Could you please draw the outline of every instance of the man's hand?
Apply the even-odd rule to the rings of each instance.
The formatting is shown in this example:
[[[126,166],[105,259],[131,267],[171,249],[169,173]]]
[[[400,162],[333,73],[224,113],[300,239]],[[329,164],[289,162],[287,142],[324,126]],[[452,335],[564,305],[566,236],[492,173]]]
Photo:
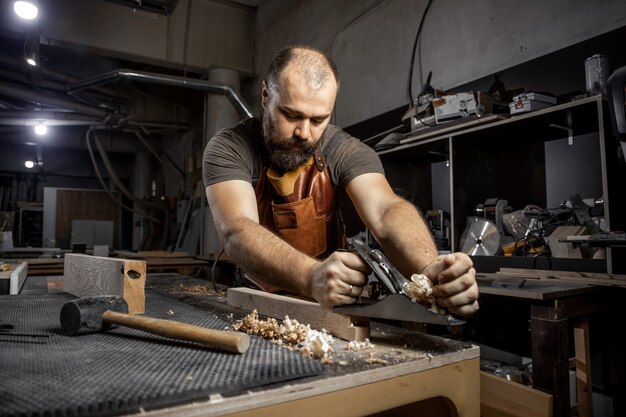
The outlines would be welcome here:
[[[437,298],[439,305],[446,308],[451,312],[463,316],[470,316],[476,313],[479,309],[478,300],[478,288],[475,277],[475,271],[471,259],[464,253],[457,252],[457,253],[439,256],[425,268],[422,273],[427,276],[434,282],[433,293]]]
[[[368,280],[367,276],[371,271],[368,265],[356,254],[348,252],[335,252],[323,261],[318,263],[312,270],[310,275],[311,295],[322,307],[332,307],[337,305],[350,304],[355,303],[360,295],[361,295]]]

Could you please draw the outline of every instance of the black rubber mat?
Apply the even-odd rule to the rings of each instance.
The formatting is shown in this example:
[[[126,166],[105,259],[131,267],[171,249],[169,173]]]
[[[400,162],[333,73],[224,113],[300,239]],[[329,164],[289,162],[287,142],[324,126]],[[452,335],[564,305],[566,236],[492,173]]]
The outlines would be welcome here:
[[[64,303],[74,297],[64,293],[38,295],[0,296],[0,329],[14,325],[13,332],[49,334],[49,337],[8,336],[0,334],[0,416],[64,416],[115,415],[174,405],[195,400],[207,399],[212,394],[233,395],[255,387],[297,378],[321,374],[325,368],[319,363],[257,337],[253,337],[250,349],[243,354],[229,353],[191,343],[176,341],[119,326],[102,333],[70,337],[63,334],[59,320],[60,311]],[[196,309],[172,298],[146,290],[146,316],[175,320],[215,329],[224,329],[227,324],[209,312]]]

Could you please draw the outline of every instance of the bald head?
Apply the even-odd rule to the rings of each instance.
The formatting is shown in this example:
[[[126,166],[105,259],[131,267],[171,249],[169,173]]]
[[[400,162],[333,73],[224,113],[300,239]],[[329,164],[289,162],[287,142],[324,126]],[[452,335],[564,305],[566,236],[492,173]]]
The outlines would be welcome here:
[[[261,104],[263,108],[262,123],[264,141],[272,163],[285,171],[290,171],[308,161],[312,156],[318,143],[330,121],[338,88],[336,65],[320,51],[307,47],[287,47],[280,50],[273,59],[267,77],[263,82]]]
[[[329,82],[333,82],[338,86],[339,82],[337,68],[332,59],[322,52],[314,48],[302,46],[287,46],[278,51],[271,62],[265,82],[268,89],[272,91],[278,88],[281,75],[284,73],[285,69],[289,68],[289,72],[298,76],[305,82],[307,87],[314,91],[318,91]]]

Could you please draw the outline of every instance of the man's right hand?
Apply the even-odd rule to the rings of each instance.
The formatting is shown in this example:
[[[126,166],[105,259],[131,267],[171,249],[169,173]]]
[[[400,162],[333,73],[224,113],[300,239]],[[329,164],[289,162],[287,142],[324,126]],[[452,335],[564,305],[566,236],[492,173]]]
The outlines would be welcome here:
[[[363,291],[368,282],[368,275],[371,271],[368,265],[359,255],[349,252],[335,252],[324,260],[317,263],[310,272],[309,280],[311,291],[311,295],[321,306],[329,308],[338,305],[351,304],[355,303]]]

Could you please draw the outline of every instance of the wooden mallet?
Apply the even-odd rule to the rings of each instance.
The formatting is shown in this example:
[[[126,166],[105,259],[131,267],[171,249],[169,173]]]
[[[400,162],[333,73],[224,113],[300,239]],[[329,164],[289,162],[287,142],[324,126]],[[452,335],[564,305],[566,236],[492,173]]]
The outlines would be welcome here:
[[[210,329],[189,324],[173,321],[128,314],[128,305],[122,297],[116,296],[99,296],[97,297],[84,297],[67,302],[61,309],[60,320],[64,332],[69,335],[76,335],[104,331],[112,324],[117,324],[173,339],[189,341],[206,345],[237,353],[244,353],[250,346],[250,336],[240,332]]]

